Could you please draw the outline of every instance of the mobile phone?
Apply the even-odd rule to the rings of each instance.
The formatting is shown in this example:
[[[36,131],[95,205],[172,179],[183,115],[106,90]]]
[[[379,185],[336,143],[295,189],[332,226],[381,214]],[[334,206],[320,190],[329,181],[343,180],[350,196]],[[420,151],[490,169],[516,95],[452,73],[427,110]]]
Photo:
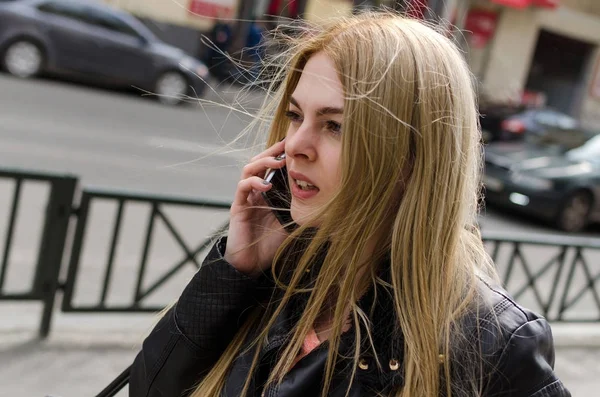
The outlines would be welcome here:
[[[271,190],[261,193],[268,206],[272,208],[275,216],[288,232],[294,231],[297,227],[292,218],[290,210],[291,194],[288,182],[287,168],[285,167],[279,169],[268,169],[264,179],[272,184]]]

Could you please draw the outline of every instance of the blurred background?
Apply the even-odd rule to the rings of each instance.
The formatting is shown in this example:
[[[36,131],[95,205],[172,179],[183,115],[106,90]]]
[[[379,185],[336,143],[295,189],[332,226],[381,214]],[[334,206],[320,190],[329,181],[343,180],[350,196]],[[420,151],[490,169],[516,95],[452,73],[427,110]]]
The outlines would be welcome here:
[[[247,138],[231,143],[249,123],[265,97],[260,81],[263,58],[279,49],[266,32],[291,25],[324,24],[329,18],[384,6],[436,24],[459,45],[473,74],[478,97],[485,162],[480,228],[508,290],[522,303],[547,316],[552,323],[557,345],[556,370],[575,395],[596,395],[600,382],[600,227],[600,0],[407,0],[401,1],[295,0],[0,0],[0,319],[0,396],[94,396],[130,363],[161,307],[174,300],[201,262],[212,235],[223,227],[241,167],[254,149]]]

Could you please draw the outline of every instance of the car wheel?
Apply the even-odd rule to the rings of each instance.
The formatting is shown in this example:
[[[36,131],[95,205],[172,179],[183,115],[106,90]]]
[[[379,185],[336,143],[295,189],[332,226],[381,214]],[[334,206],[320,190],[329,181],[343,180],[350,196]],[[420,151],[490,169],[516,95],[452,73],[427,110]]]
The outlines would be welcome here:
[[[582,230],[586,227],[588,220],[588,216],[592,207],[592,198],[590,194],[584,191],[580,191],[574,193],[566,199],[559,213],[557,220],[557,225],[561,230],[569,232],[578,232]]]
[[[162,74],[157,80],[155,90],[160,102],[167,105],[178,105],[186,98],[188,91],[188,81],[181,73],[174,71],[170,71]]]
[[[30,78],[39,74],[43,68],[44,60],[44,54],[41,48],[36,44],[28,40],[22,39],[24,40],[18,40],[9,45],[3,54],[2,63],[6,71],[15,76],[22,78]]]

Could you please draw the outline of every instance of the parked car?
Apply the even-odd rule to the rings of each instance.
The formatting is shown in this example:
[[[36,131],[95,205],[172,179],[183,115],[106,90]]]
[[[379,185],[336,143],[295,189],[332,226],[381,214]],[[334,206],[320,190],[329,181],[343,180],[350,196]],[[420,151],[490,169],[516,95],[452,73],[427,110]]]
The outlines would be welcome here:
[[[157,95],[158,99],[165,104],[178,104],[188,95],[196,97],[202,94],[206,86],[204,79],[208,77],[208,70],[206,66],[183,51],[160,40],[142,23],[131,15],[90,0],[1,0],[0,5],[0,65],[10,74],[24,78],[31,78],[45,72],[72,76],[111,86],[135,87]]]
[[[577,232],[583,230],[589,222],[600,221],[600,134],[582,139],[578,147],[570,149],[555,143],[548,145],[541,144],[535,145],[527,142],[511,143],[498,142],[488,145],[485,152],[485,172],[483,181],[486,201],[520,210],[551,222],[559,229],[570,232]]]
[[[508,118],[514,115],[522,112],[525,108],[522,106],[514,106],[503,104],[481,104],[479,109],[480,115],[479,120],[481,128],[483,141],[486,143],[502,140],[502,123]]]
[[[505,118],[500,124],[500,130],[495,140],[503,141],[526,140],[535,143],[549,143],[553,141],[559,140],[562,145],[569,145],[573,147],[580,143],[582,138],[591,132],[583,128],[577,120],[565,114],[551,108],[542,108],[540,109],[531,109]]]

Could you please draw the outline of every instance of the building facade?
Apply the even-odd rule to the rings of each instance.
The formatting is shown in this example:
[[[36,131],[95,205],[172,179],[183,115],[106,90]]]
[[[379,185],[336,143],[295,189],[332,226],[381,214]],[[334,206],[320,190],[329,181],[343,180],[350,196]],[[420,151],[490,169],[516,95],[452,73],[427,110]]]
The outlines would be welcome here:
[[[600,128],[600,50],[600,0],[561,0],[551,2],[547,0],[529,0],[527,6],[519,7],[526,0],[471,0],[469,4],[465,27],[469,47],[468,58],[471,67],[480,82],[482,96],[491,101],[501,103],[522,101],[550,106],[578,118],[586,125]]]

